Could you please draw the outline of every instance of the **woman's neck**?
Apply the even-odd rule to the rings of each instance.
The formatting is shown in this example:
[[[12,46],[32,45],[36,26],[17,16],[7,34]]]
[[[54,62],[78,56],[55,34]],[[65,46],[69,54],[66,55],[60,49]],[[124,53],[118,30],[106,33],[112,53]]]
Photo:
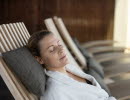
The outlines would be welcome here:
[[[63,73],[63,74],[67,74],[67,72],[65,68],[66,67],[48,67],[47,70],[53,71],[57,71]]]

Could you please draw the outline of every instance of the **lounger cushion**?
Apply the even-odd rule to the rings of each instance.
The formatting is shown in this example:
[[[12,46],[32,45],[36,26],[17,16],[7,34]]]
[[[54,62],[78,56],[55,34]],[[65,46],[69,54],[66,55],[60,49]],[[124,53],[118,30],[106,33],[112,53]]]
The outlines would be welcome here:
[[[101,65],[93,58],[87,58],[87,63],[88,67],[90,67],[96,71],[98,74],[99,72],[99,74],[103,79],[104,77],[104,71]]]
[[[102,66],[93,58],[91,54],[87,52],[87,50],[81,47],[81,46],[76,38],[73,38],[74,41],[76,45],[81,52],[83,54],[87,61],[87,66],[92,68],[93,69],[103,78],[104,78],[104,71]]]
[[[73,38],[73,40],[77,47],[82,53],[84,55],[88,58],[94,57],[93,56],[91,53],[87,52],[87,50],[81,47],[81,46],[78,40],[76,39],[78,38]]]
[[[44,93],[45,85],[46,78],[43,67],[42,67],[32,55],[26,47],[23,47],[21,48],[7,52],[2,54],[2,56],[7,65],[9,66],[14,73],[18,76],[21,81],[29,91],[33,93],[38,96],[40,96]]]
[[[85,70],[84,68],[84,72],[93,76],[104,90],[111,96],[111,93],[109,89],[106,84],[105,84],[103,80],[98,73],[94,70],[90,68],[89,70]]]

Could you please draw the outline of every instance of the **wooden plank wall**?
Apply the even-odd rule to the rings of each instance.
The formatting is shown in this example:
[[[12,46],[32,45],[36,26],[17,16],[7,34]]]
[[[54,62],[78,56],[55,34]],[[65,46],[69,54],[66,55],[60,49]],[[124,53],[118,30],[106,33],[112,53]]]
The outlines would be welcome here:
[[[0,13],[1,11],[0,20],[0,24],[13,22],[22,21],[25,23],[30,33],[31,34],[36,31],[40,29],[44,28],[43,21],[46,18],[54,16],[58,16],[62,17],[72,37],[77,37],[80,42],[90,41],[93,40],[97,40],[112,39],[113,32],[113,28],[114,10],[115,0],[0,0]]]

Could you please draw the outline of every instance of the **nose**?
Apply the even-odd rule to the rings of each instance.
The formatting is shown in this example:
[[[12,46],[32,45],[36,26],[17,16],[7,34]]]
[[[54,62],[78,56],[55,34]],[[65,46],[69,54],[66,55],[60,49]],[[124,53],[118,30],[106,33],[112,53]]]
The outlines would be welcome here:
[[[58,50],[59,48],[59,53],[63,53],[64,51],[64,49],[62,45],[60,46],[59,46]]]

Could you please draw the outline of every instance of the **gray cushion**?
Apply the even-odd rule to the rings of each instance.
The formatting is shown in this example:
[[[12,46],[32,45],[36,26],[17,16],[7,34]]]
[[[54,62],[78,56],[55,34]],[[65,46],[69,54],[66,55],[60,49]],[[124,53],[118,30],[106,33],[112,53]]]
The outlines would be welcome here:
[[[86,49],[82,48],[77,39],[75,38],[73,39],[76,45],[81,52],[83,54],[87,61],[87,65],[88,67],[94,69],[103,79],[104,77],[104,71],[102,66],[100,65],[102,64],[100,64],[92,57],[90,53],[88,53]]]
[[[45,85],[46,78],[43,67],[42,67],[32,55],[26,47],[23,47],[21,48],[7,52],[2,54],[2,56],[7,65],[9,66],[14,73],[18,76],[21,81],[29,91],[37,95],[37,96],[41,96],[44,93]]]
[[[84,70],[84,72],[93,76],[104,90],[111,96],[111,93],[109,89],[106,84],[105,84],[103,80],[99,75],[100,74],[96,74],[98,73],[94,70],[90,68],[89,70]]]
[[[103,78],[104,78],[104,71],[101,65],[102,64],[100,64],[93,58],[88,58],[87,61],[88,59],[87,65],[93,69]]]

